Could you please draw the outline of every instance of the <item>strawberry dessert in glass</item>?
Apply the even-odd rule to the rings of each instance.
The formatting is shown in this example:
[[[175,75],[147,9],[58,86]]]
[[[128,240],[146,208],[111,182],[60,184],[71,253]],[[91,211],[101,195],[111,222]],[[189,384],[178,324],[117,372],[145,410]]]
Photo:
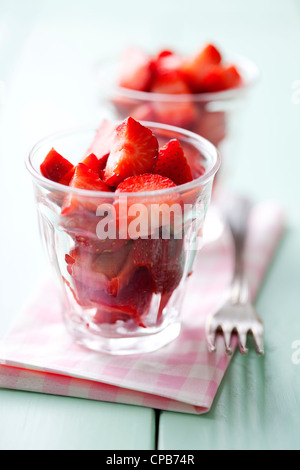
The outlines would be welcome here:
[[[203,225],[210,200],[213,181],[220,164],[219,152],[212,144],[195,133],[175,127],[151,122],[140,122],[130,116],[123,121],[113,122],[105,119],[98,129],[80,130],[53,136],[37,144],[29,155],[27,166],[33,178],[35,194],[42,237],[61,286],[63,318],[69,331],[77,342],[91,349],[114,354],[125,354],[147,352],[161,347],[176,338],[180,330],[180,308],[185,289],[185,281],[191,273],[196,254],[201,247]]]

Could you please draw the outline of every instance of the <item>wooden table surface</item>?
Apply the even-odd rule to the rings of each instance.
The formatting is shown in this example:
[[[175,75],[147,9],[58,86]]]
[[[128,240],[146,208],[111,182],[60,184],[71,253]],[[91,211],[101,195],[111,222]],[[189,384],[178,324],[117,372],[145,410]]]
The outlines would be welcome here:
[[[0,389],[0,449],[153,449],[168,450],[193,449],[300,449],[300,356],[294,348],[300,340],[300,63],[300,2],[296,0],[228,0],[188,0],[182,5],[171,0],[146,2],[131,0],[126,2],[35,0],[0,0],[0,195],[1,199],[0,264],[0,337],[6,333],[47,265],[40,243],[30,179],[24,168],[24,157],[37,140],[55,131],[79,125],[95,124],[100,115],[92,73],[93,64],[102,57],[118,53],[127,42],[147,48],[173,47],[191,51],[208,40],[248,56],[260,66],[262,76],[247,109],[238,163],[229,184],[244,191],[256,200],[275,199],[285,206],[287,217],[287,230],[258,298],[257,307],[266,324],[266,355],[261,359],[251,352],[247,357],[235,356],[220,388],[211,411],[202,417],[168,412],[157,413],[153,409]]]

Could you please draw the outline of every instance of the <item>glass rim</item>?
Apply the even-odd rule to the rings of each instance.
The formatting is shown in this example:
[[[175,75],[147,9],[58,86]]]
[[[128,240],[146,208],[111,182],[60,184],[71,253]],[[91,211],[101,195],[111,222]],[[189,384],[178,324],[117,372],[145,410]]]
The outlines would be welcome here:
[[[108,86],[103,88],[103,90],[112,92],[123,97],[139,101],[146,101],[155,102],[159,101],[168,102],[185,102],[192,99],[195,102],[203,103],[217,101],[228,101],[232,99],[235,99],[241,96],[258,82],[260,75],[260,71],[257,65],[252,60],[245,56],[237,54],[229,54],[228,58],[238,69],[246,71],[245,76],[245,83],[238,87],[220,91],[199,93],[179,94],[154,93],[147,91],[140,91],[118,86]],[[106,65],[116,65],[117,63],[116,59],[104,58],[95,65],[95,72],[97,76],[101,69]]]
[[[88,190],[77,188],[73,188],[50,180],[43,176],[35,167],[33,163],[33,158],[37,151],[41,149],[44,145],[57,139],[66,137],[85,132],[97,132],[97,127],[79,127],[52,134],[38,141],[31,150],[25,159],[25,166],[35,181],[39,182],[42,186],[47,187],[53,190],[69,194],[77,195],[82,197],[110,199],[115,199],[116,197],[139,198],[162,196],[175,193],[184,193],[198,188],[208,183],[215,175],[219,169],[221,164],[221,156],[219,151],[213,144],[203,137],[193,132],[178,127],[149,121],[138,121],[143,125],[151,128],[155,127],[162,130],[168,130],[182,135],[192,140],[197,141],[199,145],[198,149],[205,155],[210,154],[213,158],[212,167],[203,175],[194,179],[190,182],[177,186],[163,190],[139,192],[127,192],[121,193],[98,191]],[[114,120],[116,126],[123,121],[118,120]]]

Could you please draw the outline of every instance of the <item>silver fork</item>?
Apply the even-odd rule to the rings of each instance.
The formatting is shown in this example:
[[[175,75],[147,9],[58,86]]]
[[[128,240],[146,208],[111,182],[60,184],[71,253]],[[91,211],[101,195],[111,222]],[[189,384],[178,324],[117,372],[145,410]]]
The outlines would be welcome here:
[[[258,355],[264,354],[263,345],[264,327],[249,298],[249,289],[244,267],[244,250],[247,231],[248,220],[251,209],[251,203],[245,198],[238,196],[229,196],[224,198],[224,202],[226,206],[223,211],[225,220],[231,232],[234,245],[235,255],[235,265],[234,272],[230,288],[221,307],[215,312],[209,316],[206,325],[206,334],[209,350],[216,351],[216,337],[219,332],[223,335],[227,354],[232,354],[231,341],[232,334],[237,334],[239,343],[240,352],[245,355],[248,351],[247,346],[247,339],[248,333],[252,333]]]

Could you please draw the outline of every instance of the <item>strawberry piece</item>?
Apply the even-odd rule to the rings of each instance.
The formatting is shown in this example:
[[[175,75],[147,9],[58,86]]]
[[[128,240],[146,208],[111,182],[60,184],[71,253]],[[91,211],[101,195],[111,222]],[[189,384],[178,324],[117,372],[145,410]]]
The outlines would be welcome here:
[[[91,170],[97,174],[99,175],[102,168],[101,167],[99,160],[96,156],[96,155],[92,153],[86,157],[82,162],[85,165]]]
[[[103,163],[99,161],[95,154],[92,153],[86,157],[82,162],[85,165],[91,170],[97,174],[99,175],[102,169],[102,167]],[[72,179],[73,179],[75,172],[75,167],[76,169],[75,165],[59,182],[62,184],[66,185],[70,185]]]
[[[153,77],[150,90],[151,92],[173,94],[189,94],[190,90],[181,73],[181,68],[183,61],[182,57],[169,51],[162,51],[153,62],[152,68],[153,70]]]
[[[108,156],[110,152],[112,141],[115,131],[115,127],[114,123],[107,119],[104,119],[98,129],[95,135],[94,139],[87,152],[87,156],[92,153],[98,158],[99,162],[99,166],[100,170],[104,169]]]
[[[75,246],[92,253],[96,254],[100,254],[104,252],[111,253],[120,250],[127,242],[127,240],[121,239],[112,239],[108,238],[104,239],[99,239],[96,235],[96,225],[99,222],[97,218],[97,221],[94,221],[93,230],[94,228],[94,233],[90,233],[89,235],[83,233],[79,234],[71,230],[69,232],[75,242]]]
[[[187,82],[191,88],[193,92],[197,93],[203,91],[203,78],[207,71],[210,67],[221,63],[222,57],[220,53],[216,47],[210,43],[200,51],[200,52],[184,61],[181,70]]]
[[[177,95],[186,95],[184,99],[176,100],[170,99],[170,101],[157,99],[153,105],[156,117],[155,121],[179,127],[190,128],[197,117],[196,108],[191,95],[191,91],[180,71],[176,68],[178,64],[169,64],[169,68],[165,62],[173,60],[173,55],[163,58],[164,65],[157,66],[157,68],[151,88],[151,92],[162,94]],[[175,69],[171,69],[173,65]]]
[[[168,293],[173,292],[180,282],[182,278],[184,262],[183,240],[168,239],[143,239],[141,238],[134,241],[132,254],[134,267],[146,267],[151,275],[155,288],[154,293]]]
[[[179,72],[175,71],[171,71],[157,76],[153,82],[151,88],[151,92],[155,93],[166,94],[189,94],[190,90],[188,86],[181,76]]]
[[[202,81],[202,90],[205,92],[214,92],[226,90],[232,88],[239,86],[241,79],[240,75],[235,66],[227,66],[217,65],[211,67],[204,75]]]
[[[52,148],[41,165],[40,168],[42,175],[48,179],[55,182],[59,182],[68,174],[70,170],[72,170],[73,166],[70,162],[63,157],[53,148]]]
[[[69,172],[61,179],[60,178],[59,183],[64,185],[69,186],[70,183],[74,175],[75,171],[75,166],[73,166]]]
[[[157,191],[166,189],[171,188],[177,186],[169,178],[149,173],[135,176],[128,178],[118,185],[115,193],[133,193],[142,192]]]
[[[87,190],[105,192],[111,192],[110,188],[101,180],[97,174],[90,169],[83,163],[79,163],[75,169],[74,175],[70,183],[70,187]],[[92,197],[90,198],[86,197],[81,197],[73,194],[69,194],[65,199],[62,210],[63,215],[69,214],[79,209],[85,209],[91,211],[95,211],[101,202]]]
[[[232,65],[229,65],[224,68],[224,75],[225,89],[235,88],[241,85],[242,81],[242,78],[236,66]]]
[[[132,248],[128,243],[119,250],[114,252],[104,252],[99,255],[93,254],[77,246],[76,248],[71,251],[69,255],[66,255],[67,270],[72,277],[78,281],[94,290],[102,290],[111,295],[116,295],[117,291],[125,287],[129,282],[133,274],[133,270],[125,269],[127,257],[131,260],[129,256]],[[117,278],[118,278],[118,290],[116,290],[115,289],[115,282],[111,286],[111,280]]]
[[[181,208],[181,197],[176,193],[167,194],[155,196],[155,194],[141,198],[135,197],[135,193],[159,191],[176,187],[175,183],[168,178],[162,176],[157,174],[144,174],[128,178],[119,185],[116,190],[116,194],[129,193],[134,193],[126,199],[121,197],[114,203],[116,215],[117,224],[121,238],[130,238],[134,239],[156,233],[159,228],[165,224],[172,225],[173,221],[173,213],[171,213],[171,206],[176,208],[179,203]],[[131,206],[139,205],[138,215],[131,214]]]
[[[117,127],[103,177],[106,184],[115,187],[124,180],[129,177],[145,173],[149,173],[153,170],[158,154],[158,142],[156,137],[152,134],[151,130],[145,127],[133,118],[129,117]]]
[[[120,68],[120,73],[119,86],[122,87],[140,91],[147,91],[151,78],[151,64],[149,56],[139,49],[138,48],[130,47],[124,53],[121,59]]]
[[[177,185],[184,184],[193,180],[191,170],[182,148],[178,140],[176,139],[172,139],[164,146],[160,149],[158,158],[153,172],[162,176],[167,177],[173,181]]]
[[[142,318],[147,315],[150,307],[153,291],[153,283],[149,271],[145,268],[139,268],[135,273],[127,285],[119,292],[117,297],[108,294],[104,291],[99,289],[95,289],[78,281],[74,280],[74,288],[72,289],[75,300],[82,306],[87,307],[97,307],[98,311],[94,318],[95,323],[114,323],[119,320],[128,321],[133,319],[139,326],[144,326]]]

